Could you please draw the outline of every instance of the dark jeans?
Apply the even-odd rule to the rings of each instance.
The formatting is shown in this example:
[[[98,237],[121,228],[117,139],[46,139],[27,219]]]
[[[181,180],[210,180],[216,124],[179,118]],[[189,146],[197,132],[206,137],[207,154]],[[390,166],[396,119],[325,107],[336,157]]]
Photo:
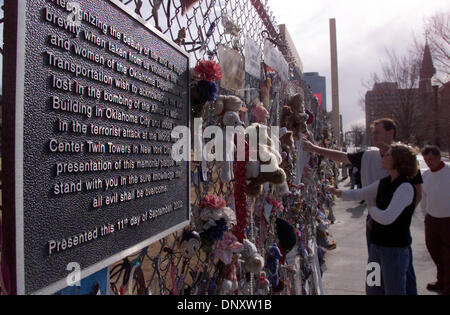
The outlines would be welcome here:
[[[407,295],[407,275],[410,263],[410,253],[409,246],[401,248],[394,248],[379,246],[374,244],[370,244],[369,254],[370,252],[369,261],[371,263],[379,263],[381,273],[380,285],[371,286],[367,285],[367,289],[366,293],[369,295]]]
[[[406,295],[418,295],[416,277],[413,262],[413,257],[412,248],[410,245],[408,248],[408,254],[409,260],[408,267],[406,275]],[[371,256],[371,250],[370,252],[371,244],[370,237],[372,225],[372,219],[368,214],[366,224],[366,236],[369,259],[368,263],[373,262],[370,260]],[[371,291],[367,285],[367,280],[366,283],[366,292],[368,295],[370,290]]]
[[[433,260],[437,267],[437,281],[444,289],[444,294],[450,294],[450,218],[435,218],[429,215],[426,215],[425,220],[425,239],[427,248]]]

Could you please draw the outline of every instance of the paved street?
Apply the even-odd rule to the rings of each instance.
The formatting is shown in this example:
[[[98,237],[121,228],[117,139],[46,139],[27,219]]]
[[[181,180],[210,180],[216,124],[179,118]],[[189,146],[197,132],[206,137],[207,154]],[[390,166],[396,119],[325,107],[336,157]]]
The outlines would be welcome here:
[[[367,263],[367,251],[365,231],[365,224],[367,213],[367,207],[356,202],[348,202],[337,199],[333,209],[337,220],[336,224],[331,225],[330,232],[333,238],[337,243],[337,249],[327,252],[326,259],[327,270],[323,276],[323,282],[325,294],[330,295],[361,295],[365,294],[365,271]],[[435,295],[435,293],[426,290],[427,283],[435,281],[435,267],[427,250],[425,245],[423,216],[420,206],[416,209],[413,219],[411,230],[413,238],[413,244],[414,266],[416,271],[418,291],[419,295]],[[348,180],[340,184],[340,189],[347,189]]]

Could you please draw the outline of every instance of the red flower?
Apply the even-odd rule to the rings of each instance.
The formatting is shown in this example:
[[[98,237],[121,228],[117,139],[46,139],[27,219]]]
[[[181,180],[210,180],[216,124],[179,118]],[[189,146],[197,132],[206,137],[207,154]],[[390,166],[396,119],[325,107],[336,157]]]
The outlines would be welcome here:
[[[202,80],[205,80],[210,82],[220,80],[222,79],[222,70],[220,65],[214,61],[210,60],[203,60],[198,63],[198,64],[194,69],[196,72],[200,74]]]
[[[210,196],[206,196],[200,203],[200,206],[203,208],[212,208],[219,209],[225,207],[226,207],[226,201],[222,198],[218,196],[214,195],[208,195]]]

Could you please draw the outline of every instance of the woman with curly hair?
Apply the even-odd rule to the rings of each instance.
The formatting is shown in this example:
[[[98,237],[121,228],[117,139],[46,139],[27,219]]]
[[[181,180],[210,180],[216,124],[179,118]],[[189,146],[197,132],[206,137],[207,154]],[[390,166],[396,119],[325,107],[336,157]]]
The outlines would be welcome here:
[[[411,180],[418,173],[418,166],[416,158],[418,151],[403,143],[393,143],[384,150],[382,167],[388,171],[389,176],[377,181],[363,189],[342,191],[329,186],[329,191],[346,200],[373,200],[375,205],[369,208],[369,213],[373,220],[370,237],[372,241],[370,245],[372,247],[370,251],[369,263],[378,263],[381,269],[381,283],[377,283],[373,286],[368,286],[367,295],[406,295],[406,286],[407,272],[411,261],[409,247],[411,245],[410,226],[415,206],[416,192],[415,187]]]

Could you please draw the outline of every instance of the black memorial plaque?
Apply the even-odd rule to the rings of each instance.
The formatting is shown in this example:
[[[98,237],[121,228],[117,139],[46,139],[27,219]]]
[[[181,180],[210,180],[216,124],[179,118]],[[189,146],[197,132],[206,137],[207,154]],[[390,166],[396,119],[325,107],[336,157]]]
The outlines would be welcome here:
[[[66,278],[71,271],[66,269],[71,262],[78,263],[86,276],[186,225],[189,220],[189,162],[173,162],[170,150],[176,139],[171,139],[171,132],[176,125],[189,126],[189,56],[132,13],[128,12],[119,1],[100,0],[35,0],[18,2],[17,60],[18,74],[22,68],[23,77],[18,76],[14,85],[17,91],[23,90],[23,102],[16,99],[15,140],[16,178],[21,165],[16,161],[23,161],[23,176],[15,181],[15,202],[16,236],[23,230],[23,240],[18,236],[16,245],[23,254],[16,257],[17,293],[51,293],[66,286]],[[16,198],[23,194],[23,205]],[[26,13],[19,11],[22,5]]]

